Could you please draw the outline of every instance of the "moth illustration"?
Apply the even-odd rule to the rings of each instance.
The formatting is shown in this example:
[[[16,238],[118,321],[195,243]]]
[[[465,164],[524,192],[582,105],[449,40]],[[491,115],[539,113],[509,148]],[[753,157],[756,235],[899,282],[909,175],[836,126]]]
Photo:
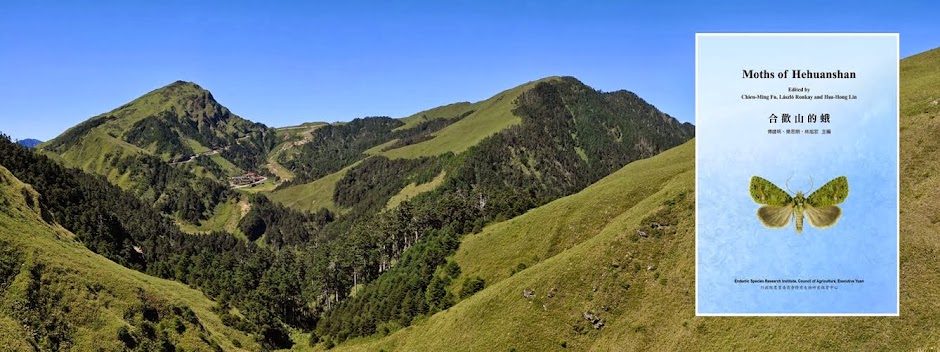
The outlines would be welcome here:
[[[803,215],[805,214],[812,226],[822,229],[835,225],[843,212],[837,205],[843,202],[847,198],[849,189],[847,179],[844,175],[830,181],[806,197],[800,191],[791,197],[788,193],[764,178],[753,176],[750,182],[750,193],[753,200],[762,205],[757,212],[757,218],[766,226],[772,228],[781,228],[789,225],[791,215],[795,214],[795,222],[797,234],[801,233],[803,228]]]

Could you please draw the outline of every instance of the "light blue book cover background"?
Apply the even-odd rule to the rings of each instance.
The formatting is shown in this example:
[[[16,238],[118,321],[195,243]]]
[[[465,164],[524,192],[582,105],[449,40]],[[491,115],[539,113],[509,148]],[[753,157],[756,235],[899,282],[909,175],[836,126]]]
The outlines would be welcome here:
[[[764,315],[898,315],[898,36],[892,35],[836,36],[725,36],[697,35],[696,108],[697,225],[696,237],[696,312],[701,315],[745,314]],[[840,206],[842,214],[835,226],[824,229],[813,228],[806,219],[802,234],[797,234],[793,217],[785,229],[766,228],[757,218],[758,205],[748,193],[751,176],[761,176],[793,195],[800,190],[807,196],[837,176],[847,176],[850,194]],[[743,70],[775,72],[794,69],[824,72],[839,70],[857,74],[855,79],[742,78]],[[744,94],[855,95],[857,99],[770,100],[741,98]],[[785,114],[830,114],[829,123],[770,123],[769,116]],[[864,282],[838,284],[788,283],[736,283],[734,279],[860,280]],[[829,129],[832,134],[786,134],[786,129]],[[809,92],[787,92],[789,87],[809,87]],[[781,134],[769,134],[768,129],[781,129]],[[784,288],[767,286],[796,286]]]

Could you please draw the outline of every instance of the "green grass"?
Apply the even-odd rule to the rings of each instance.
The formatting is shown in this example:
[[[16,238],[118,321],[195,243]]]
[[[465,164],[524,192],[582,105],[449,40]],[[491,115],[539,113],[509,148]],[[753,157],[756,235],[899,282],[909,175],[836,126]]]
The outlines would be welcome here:
[[[226,174],[228,176],[233,176],[240,175],[244,173],[244,171],[223,157],[219,154],[213,154],[209,156],[212,161],[219,165]],[[224,182],[227,180],[220,180]]]
[[[683,283],[682,276],[692,275],[692,267],[684,272],[665,259],[670,255],[676,257],[683,238],[691,239],[691,221],[686,222],[680,235],[648,241],[630,241],[642,219],[658,210],[664,202],[682,193],[688,206],[693,196],[694,141],[653,158],[635,162],[577,194],[563,198],[508,221],[489,226],[481,233],[466,236],[454,258],[463,270],[458,282],[467,277],[480,276],[488,283],[485,289],[448,310],[434,315],[421,323],[401,330],[383,339],[368,338],[341,345],[339,350],[466,350],[559,350],[561,338],[569,348],[585,349],[599,334],[592,329],[585,334],[576,333],[571,325],[583,322],[582,313],[587,310],[601,311],[606,319],[627,312],[626,308],[638,302],[640,294],[661,295],[662,288],[655,284],[654,273],[646,270],[646,264],[654,263],[664,268],[671,280]],[[632,263],[624,258],[631,252],[635,253],[634,262],[643,264],[643,270],[633,273]],[[534,289],[537,297],[531,301],[522,297],[523,289]],[[603,332],[608,334],[627,329],[622,326],[615,326]],[[527,265],[526,269],[511,275],[521,262]],[[630,292],[624,292],[622,282],[631,282]],[[611,268],[611,261],[622,260],[618,268]],[[602,305],[610,306],[611,312],[602,312]],[[546,296],[555,289],[552,299]]]
[[[281,143],[285,142],[296,141],[303,139],[306,136],[310,135],[310,133],[323,126],[328,125],[328,123],[322,122],[308,122],[300,125],[276,128],[275,130],[277,134],[278,138]]]
[[[308,142],[315,130],[328,124],[323,122],[308,122],[297,126],[283,127],[276,130],[278,137],[279,143],[268,156],[267,161],[267,168],[280,179],[285,181],[293,179],[296,175],[278,162],[278,158],[285,153],[297,153],[300,146]]]
[[[386,206],[386,209],[393,209],[403,202],[412,198],[422,193],[432,191],[442,184],[446,176],[446,172],[443,171],[429,182],[418,185],[414,183],[411,183],[405,187],[397,194],[390,198]]]
[[[28,257],[31,263],[42,263],[42,290],[59,294],[54,312],[73,328],[71,334],[73,350],[119,350],[123,347],[117,338],[117,329],[130,323],[123,317],[138,301],[139,289],[170,304],[189,306],[195,313],[205,331],[192,327],[171,337],[176,343],[187,350],[209,350],[210,346],[202,339],[216,343],[226,350],[239,350],[234,341],[248,350],[258,350],[252,338],[221,323],[219,317],[209,310],[215,304],[200,292],[180,283],[156,278],[126,268],[90,251],[72,239],[74,235],[60,227],[48,225],[39,218],[37,206],[27,207],[24,194],[29,194],[35,205],[39,197],[32,188],[23,184],[4,168],[0,166],[0,195],[5,205],[0,212],[0,239]],[[9,306],[17,304],[14,297],[18,294],[12,286],[3,293],[0,308],[0,346],[5,350],[33,350],[26,345],[29,329],[14,321]]]
[[[370,155],[374,155],[381,154],[385,148],[386,148],[396,143],[399,139],[396,138],[384,143],[375,146],[364,151],[364,154]]]
[[[236,190],[240,192],[252,194],[250,193],[259,193],[272,192],[276,187],[277,185],[270,176],[268,179],[263,182],[252,187],[247,187],[237,188]]]
[[[172,90],[175,96],[202,94],[202,88],[192,83],[184,82],[178,82],[168,86],[149,92],[134,100],[113,110],[94,117],[109,115],[118,117],[93,129],[92,132],[120,137],[136,123],[145,118],[174,108],[178,111],[187,110],[175,99],[168,99],[164,96],[168,90]],[[193,140],[183,140],[185,144],[193,148],[197,152],[210,150]],[[76,160],[77,164],[69,166],[80,166],[87,163],[84,158]],[[124,142],[123,147],[138,148]],[[145,148],[149,153],[153,154],[153,149]],[[98,143],[91,143],[94,148]]]
[[[198,226],[177,221],[177,223],[184,232],[196,234],[202,234],[214,231],[226,231],[240,237],[244,238],[244,236],[238,228],[238,223],[247,212],[249,205],[247,199],[231,199],[228,201],[217,205],[209,219],[203,221]]]
[[[215,180],[220,181],[218,177],[210,172],[208,170],[201,166],[193,164],[194,165],[186,165],[191,166],[190,172],[197,177],[208,178]],[[116,172],[114,169],[110,172]],[[185,165],[187,164],[183,164],[181,165]],[[111,179],[110,177],[109,175],[109,179]]]
[[[291,171],[279,163],[276,159],[276,157],[269,157],[267,166],[270,171],[281,180],[291,180],[296,177],[295,173]]]
[[[210,93],[194,83],[178,81],[149,92],[120,107],[99,116],[110,115],[118,118],[104,124],[96,129],[112,133],[121,136],[136,123],[148,117],[164,111],[174,110],[178,112],[183,111],[189,111],[197,119],[201,116],[211,116],[215,114],[216,105],[208,104],[204,107],[190,106],[191,102],[182,98],[186,96],[196,96],[198,100],[207,97]],[[225,134],[236,132],[235,123],[247,123],[233,113],[219,132]],[[193,140],[184,140],[185,144],[193,148],[196,153],[210,149]],[[227,111],[225,107],[220,105],[217,107]]]
[[[450,152],[459,153],[476,144],[484,138],[512,125],[520,123],[521,119],[515,116],[511,112],[515,98],[538,83],[559,78],[550,77],[524,84],[500,93],[489,99],[475,103],[455,103],[420,112],[402,119],[406,123],[398,129],[412,127],[427,119],[458,116],[462,113],[471,110],[475,112],[435,133],[435,137],[427,141],[382,152],[385,147],[395,142],[391,141],[366,150],[365,155],[381,155],[391,158],[417,158],[423,156],[434,156]],[[292,208],[303,211],[315,211],[323,207],[333,211],[337,209],[332,200],[336,182],[340,180],[351,166],[312,182],[277,191],[271,194],[272,199]],[[292,143],[298,139],[304,129],[299,127],[278,130],[278,134],[284,133],[281,144],[272,155],[290,152]],[[407,187],[389,201],[389,206],[398,205],[403,199],[437,187],[436,183],[417,185]]]
[[[279,127],[275,128],[278,132],[287,131],[312,127],[326,125],[330,123],[324,122],[304,122],[299,125]]]
[[[472,104],[468,102],[458,102],[437,107],[416,113],[400,120],[406,124],[395,129],[396,130],[403,130],[412,128],[423,122],[441,118],[453,118],[458,116],[469,110],[473,109],[476,104]]]
[[[317,180],[305,184],[297,185],[273,192],[269,196],[270,199],[296,210],[310,212],[314,212],[322,208],[326,208],[335,213],[345,211],[337,207],[333,201],[333,197],[337,183],[350,169],[359,164],[359,161],[334,173],[325,176]]]
[[[291,330],[290,337],[294,344],[290,349],[281,349],[276,351],[314,351],[315,349],[308,344],[310,337],[310,333],[308,332],[306,333],[301,331],[295,330]]]
[[[940,52],[935,50],[901,61],[901,248],[901,316],[895,317],[694,317],[694,217],[689,202],[694,196],[693,141],[649,159],[635,162],[579,193],[548,204],[509,221],[487,227],[482,233],[466,237],[454,258],[464,270],[461,276],[479,275],[487,280],[486,289],[448,310],[385,337],[375,336],[353,340],[338,346],[335,350],[469,351],[510,350],[560,351],[567,350],[669,351],[682,350],[932,350],[938,347],[940,312],[940,265],[935,258],[940,248],[940,202],[935,195],[940,186],[940,141],[934,131],[940,129],[940,112],[929,105],[940,93]],[[641,239],[634,234],[648,216],[679,216],[675,234]],[[600,315],[607,325],[599,331],[587,326],[581,314],[589,309]],[[662,213],[667,203],[683,192],[687,196],[674,211]],[[521,296],[522,289],[534,289],[536,296],[531,301]],[[523,262],[528,268],[511,274]]]
[[[449,152],[459,153],[476,144],[483,139],[503,129],[521,122],[520,118],[512,114],[513,102],[518,96],[540,82],[558,79],[556,76],[527,83],[500,93],[493,97],[483,101],[471,104],[453,104],[430,110],[434,114],[461,112],[471,110],[475,112],[435,133],[434,138],[423,142],[377,153],[390,158],[417,158],[423,156],[434,156]],[[419,123],[423,112],[404,119],[407,125]]]
[[[689,171],[691,166],[692,143],[687,143],[683,149],[672,149],[655,158],[636,161],[578,193],[532,210],[524,215],[486,227],[482,233],[465,237],[455,258],[465,276],[480,276],[488,283],[494,283],[509,277],[520,264],[530,267],[599,234],[616,218],[638,203],[658,192],[672,176]]]
[[[221,169],[223,173],[222,175],[216,175],[212,173],[205,168],[199,165],[194,161],[184,163],[176,164],[176,167],[189,169],[192,174],[199,177],[209,178],[224,183],[228,182],[228,177],[244,174],[244,171],[223,157],[219,154],[211,154],[213,155],[201,156],[198,158],[209,158],[210,161],[218,165]]]
[[[60,160],[64,162],[69,166],[76,167],[88,172],[107,175],[111,168],[105,159],[105,155],[132,155],[140,153],[148,153],[143,149],[119,139],[113,137],[101,130],[96,129],[91,131],[83,137],[80,143],[58,156]],[[49,151],[43,151],[47,154],[56,154]]]
[[[194,140],[187,138],[183,138],[183,143],[193,149],[193,152],[197,154],[210,151],[210,149],[209,148],[202,145]]]
[[[900,88],[901,110],[902,116],[913,116],[924,113],[933,113],[940,112],[940,81],[936,80],[940,70],[940,47],[902,60],[901,71],[902,80]]]
[[[164,87],[151,91],[132,101],[108,112],[91,118],[94,119],[105,116],[113,117],[107,121],[89,130],[65,149],[59,154],[45,148],[59,139],[64,138],[70,133],[64,133],[55,139],[42,144],[39,149],[46,154],[62,162],[67,166],[80,168],[88,172],[108,176],[113,183],[121,176],[112,174],[110,165],[104,161],[106,155],[127,155],[141,153],[154,155],[164,160],[168,160],[170,155],[166,153],[156,154],[156,143],[141,147],[123,141],[125,133],[137,122],[165,111],[187,112],[201,124],[206,123],[202,119],[207,116],[217,116],[219,109],[224,113],[229,113],[228,109],[218,104],[205,104],[201,106],[193,102],[209,99],[210,93],[193,83],[178,81]],[[218,136],[225,136],[237,132],[239,126],[245,128],[251,123],[231,113],[226,120],[221,120],[214,133]],[[240,174],[240,169],[219,155],[213,155],[212,160],[221,166],[224,171],[231,175]],[[181,142],[192,149],[196,153],[207,152],[209,148],[192,139],[183,137]],[[204,170],[196,168],[195,176],[205,176]],[[122,187],[131,186],[125,182]]]

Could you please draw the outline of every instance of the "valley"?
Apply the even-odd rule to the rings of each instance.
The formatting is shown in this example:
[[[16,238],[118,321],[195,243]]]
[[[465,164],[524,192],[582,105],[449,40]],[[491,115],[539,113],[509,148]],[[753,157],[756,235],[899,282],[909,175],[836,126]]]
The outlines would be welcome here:
[[[855,318],[702,318],[694,315],[694,126],[671,117],[628,90],[601,92],[572,77],[549,77],[524,83],[477,102],[459,102],[425,110],[406,117],[369,116],[342,123],[316,123],[274,128],[238,117],[195,83],[177,81],[78,125],[33,150],[0,140],[0,188],[3,192],[0,241],[0,333],[8,347],[65,346],[82,349],[99,340],[104,350],[152,350],[158,344],[189,350],[279,350],[402,351],[766,349],[798,339],[811,349],[930,349],[937,333],[929,322],[940,315],[930,304],[940,272],[930,260],[937,244],[931,235],[937,223],[932,198],[935,144],[930,136],[937,107],[940,50],[933,50],[901,61],[902,250],[902,315],[895,319]],[[42,306],[46,321],[22,313],[20,301]],[[50,282],[50,295],[70,298],[56,305],[30,282]]]
[[[242,119],[214,100],[213,95],[196,84],[179,81],[151,92],[108,113],[96,116],[29,152],[6,145],[6,162],[12,173],[35,184],[40,194],[51,194],[48,220],[76,233],[76,240],[109,260],[149,275],[182,282],[205,293],[219,307],[213,308],[226,324],[248,335],[262,350],[333,344],[411,325],[413,319],[447,308],[485,288],[486,280],[452,274],[445,284],[434,272],[474,266],[473,262],[458,263],[453,257],[462,238],[584,188],[632,161],[648,158],[691,139],[693,126],[679,123],[627,91],[605,93],[590,88],[572,77],[551,77],[529,82],[477,103],[457,103],[431,109],[403,118],[367,117],[344,123],[313,123],[276,129]],[[104,196],[93,209],[76,208],[67,202]],[[439,298],[426,297],[430,286],[443,292]],[[144,221],[128,217],[134,212],[152,218]],[[69,187],[79,192],[71,195],[55,193]],[[359,311],[361,305],[384,308],[372,311]],[[53,176],[72,166],[65,179]],[[222,288],[241,281],[239,289]],[[25,168],[26,164],[43,165],[40,169]],[[262,306],[258,297],[268,297]],[[241,312],[231,316],[226,309]]]
[[[0,307],[0,342],[8,351],[57,350],[119,350],[126,349],[154,350],[168,346],[196,350],[222,349],[227,350],[255,350],[259,348],[247,334],[225,325],[214,310],[215,304],[201,292],[178,282],[159,279],[125,267],[91,251],[79,242],[80,237],[57,224],[47,222],[43,219],[41,197],[31,186],[23,183],[5,168],[0,166],[0,193],[3,199],[0,214],[0,292],[3,298]]]
[[[488,351],[493,350],[616,350],[639,351],[718,350],[928,350],[936,346],[937,327],[931,323],[940,313],[934,304],[940,272],[930,253],[937,252],[938,203],[929,195],[937,188],[937,139],[929,136],[936,130],[940,107],[930,103],[940,97],[940,48],[901,60],[901,317],[696,317],[694,303],[694,218],[688,202],[694,197],[694,141],[631,164],[577,193],[552,202],[507,221],[493,224],[463,239],[453,258],[461,269],[460,277],[481,277],[487,284],[483,290],[443,311],[421,318],[411,326],[338,344],[333,350],[345,351],[440,350]],[[603,319],[603,327],[595,329],[588,317]],[[457,290],[459,285],[448,285],[448,290]]]
[[[630,2],[323,2],[70,2],[0,1],[0,235],[0,351],[231,352],[816,351],[940,351],[940,53],[935,15],[940,3],[832,2],[765,4]],[[722,312],[758,305],[771,312],[874,311],[900,314],[879,316],[707,316],[710,292]],[[786,214],[802,216],[804,232],[775,228]],[[754,191],[748,182],[757,175],[775,186]],[[899,153],[873,146],[898,136]],[[899,241],[891,217],[898,208]]]

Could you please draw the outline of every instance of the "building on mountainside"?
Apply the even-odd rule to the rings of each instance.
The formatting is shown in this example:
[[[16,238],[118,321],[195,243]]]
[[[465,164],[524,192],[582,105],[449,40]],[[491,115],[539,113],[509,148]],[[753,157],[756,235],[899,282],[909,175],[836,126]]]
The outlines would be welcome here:
[[[253,172],[248,172],[239,176],[235,176],[230,178],[230,183],[232,187],[242,187],[255,184],[266,180],[266,177],[257,174]]]

